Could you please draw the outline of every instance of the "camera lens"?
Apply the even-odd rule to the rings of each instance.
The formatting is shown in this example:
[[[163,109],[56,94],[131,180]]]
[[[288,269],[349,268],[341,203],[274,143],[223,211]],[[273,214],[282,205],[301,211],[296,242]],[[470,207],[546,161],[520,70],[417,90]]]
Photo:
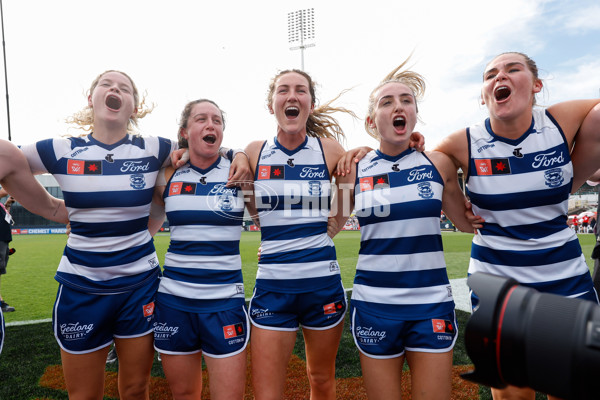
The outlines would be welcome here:
[[[501,388],[509,384],[532,389],[559,397],[575,399],[600,398],[600,388],[595,387],[594,372],[600,369],[600,307],[592,302],[567,298],[551,294],[537,292],[533,289],[521,286],[514,280],[477,272],[469,277],[468,282],[479,298],[479,306],[467,324],[465,332],[466,350],[475,365],[475,371],[462,376],[467,379],[489,386]]]

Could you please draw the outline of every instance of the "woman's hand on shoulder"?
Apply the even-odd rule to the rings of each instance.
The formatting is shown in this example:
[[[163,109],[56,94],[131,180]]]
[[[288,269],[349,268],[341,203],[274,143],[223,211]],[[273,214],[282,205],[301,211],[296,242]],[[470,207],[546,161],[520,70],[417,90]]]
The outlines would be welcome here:
[[[187,148],[181,148],[174,150],[171,154],[171,163],[173,168],[176,169],[186,164],[189,160],[189,152]]]
[[[253,176],[250,166],[249,157],[245,152],[238,152],[231,163],[227,185],[227,187],[241,186],[247,182],[252,180]]]
[[[419,132],[413,132],[410,137],[409,147],[414,148],[419,152],[423,152],[425,149],[425,137]]]
[[[320,138],[320,139],[328,169],[331,177],[334,175],[337,168],[337,163],[339,159],[343,156],[344,150],[340,143],[336,139],[332,138]]]
[[[356,164],[369,153],[373,149],[367,146],[362,146],[350,150],[344,153],[338,161],[336,170],[338,176],[344,176],[351,172],[352,165]]]

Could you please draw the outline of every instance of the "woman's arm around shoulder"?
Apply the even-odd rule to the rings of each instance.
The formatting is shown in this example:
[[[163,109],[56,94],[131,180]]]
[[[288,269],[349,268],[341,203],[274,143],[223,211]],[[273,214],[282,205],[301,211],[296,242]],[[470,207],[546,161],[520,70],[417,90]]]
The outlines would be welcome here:
[[[68,214],[63,200],[58,199],[50,195],[31,173],[29,165],[25,156],[18,148],[11,143],[0,139],[0,183],[2,187],[29,211],[50,220],[61,223],[68,223]]]
[[[598,109],[597,105],[600,103],[600,99],[587,99],[583,100],[574,100],[561,102],[553,105],[547,108],[548,113],[554,118],[562,130],[568,142],[569,148],[572,146],[575,139],[586,117],[594,108]]]
[[[243,191],[245,204],[247,210],[250,216],[258,227],[260,227],[260,222],[256,205],[254,193],[254,184],[253,180],[255,175],[255,170],[257,165],[261,150],[265,142],[266,141],[261,140],[259,141],[254,141],[248,144],[244,150],[248,158],[250,170],[252,174],[252,178],[241,186]]]
[[[466,175],[468,171],[469,153],[466,129],[461,129],[447,136],[438,144],[434,150],[443,153],[449,157],[453,163],[456,171],[460,167]]]
[[[600,104],[596,104],[588,112],[580,123],[580,125],[575,124],[578,130],[574,139],[574,145],[571,151],[571,158],[573,166],[573,176],[572,193],[578,190],[581,185],[593,174],[600,168]]]
[[[444,186],[442,198],[442,208],[444,212],[456,227],[462,231],[472,233],[474,230],[471,222],[466,215],[468,210],[466,206],[467,200],[462,191],[459,185],[456,167],[450,157],[445,154],[438,151],[433,151],[427,155],[441,175],[444,182]]]
[[[256,172],[255,169],[258,163],[260,152],[265,142],[264,140],[259,140],[257,141],[253,141],[248,144],[244,150],[248,158],[251,173],[253,174]]]
[[[331,211],[328,221],[328,235],[332,238],[340,232],[346,223],[354,208],[354,194],[356,174],[356,167],[354,166],[349,172],[341,176],[336,176],[335,181],[335,186],[333,187]]]
[[[166,215],[165,210],[165,204],[163,196],[167,183],[175,172],[175,168],[173,166],[169,166],[160,170],[157,179],[154,190],[150,211],[148,226],[149,233],[153,236],[157,233],[164,223]]]
[[[340,143],[336,140],[332,138],[320,138],[323,149],[330,177],[333,177],[335,172],[337,168],[338,162],[345,152],[343,148]]]

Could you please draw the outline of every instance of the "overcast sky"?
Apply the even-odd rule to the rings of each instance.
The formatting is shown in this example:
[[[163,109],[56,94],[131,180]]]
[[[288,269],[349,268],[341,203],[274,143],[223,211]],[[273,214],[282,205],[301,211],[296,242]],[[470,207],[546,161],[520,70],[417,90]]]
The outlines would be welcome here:
[[[45,138],[81,132],[69,127],[63,120],[87,104],[85,94],[95,76],[109,68],[126,71],[157,108],[139,124],[143,134],[175,138],[179,114],[187,101],[206,97],[217,102],[227,115],[224,145],[243,148],[250,140],[271,138],[276,132],[275,119],[266,110],[265,101],[269,80],[281,69],[300,68],[300,51],[291,51],[288,41],[288,12],[314,7],[315,15],[315,47],[305,50],[305,69],[318,83],[317,99],[323,104],[346,88],[353,88],[337,103],[355,111],[362,120],[340,118],[347,135],[346,148],[375,143],[364,132],[363,121],[369,93],[383,77],[413,51],[413,69],[426,77],[427,93],[420,107],[421,122],[417,127],[426,137],[427,148],[431,149],[445,135],[485,118],[487,110],[478,102],[484,66],[493,56],[506,51],[522,51],[536,59],[546,86],[538,102],[547,105],[569,99],[598,97],[600,93],[600,3],[596,0],[509,0],[403,1],[399,0],[252,1],[60,0],[4,0],[3,4],[12,140],[15,144],[24,144]],[[0,137],[8,138],[3,78],[0,84]]]

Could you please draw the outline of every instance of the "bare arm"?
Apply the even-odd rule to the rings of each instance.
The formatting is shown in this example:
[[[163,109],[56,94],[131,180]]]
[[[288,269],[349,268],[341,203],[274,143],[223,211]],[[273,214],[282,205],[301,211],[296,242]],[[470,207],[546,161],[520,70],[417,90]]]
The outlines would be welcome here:
[[[338,167],[338,161],[341,159],[345,152],[342,146],[335,139],[329,138],[320,138],[321,142],[325,156],[326,163],[329,171],[330,177],[333,177],[335,172]]]
[[[547,110],[554,118],[561,128],[568,142],[569,148],[573,145],[574,140],[578,140],[580,136],[579,132],[586,117],[600,103],[600,99],[588,99],[586,100],[575,100],[558,103],[547,108]]]
[[[0,183],[2,187],[29,211],[50,220],[61,223],[68,223],[68,214],[63,200],[58,199],[50,195],[31,173],[27,160],[21,151],[11,143],[4,140],[0,140]]]
[[[466,129],[462,129],[445,137],[434,150],[441,152],[448,156],[452,161],[455,166],[455,170],[462,169],[465,176],[468,172],[468,163],[469,159]]]
[[[160,229],[166,218],[164,197],[163,196],[167,184],[175,172],[176,168],[172,165],[160,170],[158,174],[154,189],[149,218],[148,229],[153,237]]]
[[[148,229],[153,237],[158,231],[159,231],[163,224],[165,220],[165,205],[163,195],[166,186],[160,185],[162,186],[155,186],[153,196],[148,224]]]
[[[356,164],[369,153],[373,149],[367,146],[363,146],[361,147],[355,148],[348,151],[339,159],[336,172],[338,176],[343,176],[350,173],[354,165]]]
[[[575,143],[571,155],[574,173],[573,180],[572,193],[578,190],[581,185],[600,168],[600,105],[596,105],[587,115],[583,121],[575,138]]]
[[[332,206],[330,215],[328,221],[328,235],[332,238],[340,232],[346,223],[354,208],[354,185],[356,174],[356,168],[352,167],[350,172],[342,176],[337,176],[333,189],[332,200]]]
[[[342,207],[347,200],[344,194],[348,192],[348,185],[344,183],[346,180],[341,178],[347,178],[347,174],[343,177],[338,176],[335,180],[335,185],[332,185],[332,194],[330,214],[328,218],[328,225],[327,227],[328,235],[332,238],[342,229],[352,210],[353,206],[347,210]],[[335,139],[323,138],[321,140],[328,168],[332,182],[339,165],[339,160],[344,157],[345,152],[342,146]],[[348,208],[346,204],[344,208]]]
[[[254,184],[253,180],[255,175],[255,169],[257,164],[260,151],[265,141],[253,141],[246,147],[245,152],[247,154],[251,176],[251,178],[245,183],[241,185],[244,195],[245,204],[248,211],[256,226],[260,227],[260,222],[254,194]]]
[[[466,216],[467,210],[466,203],[466,199],[458,184],[457,171],[452,160],[446,154],[439,152],[431,152],[429,157],[436,167],[444,179],[444,185],[442,201],[442,208],[444,212],[457,228],[464,232],[473,233],[473,228],[472,223]]]
[[[599,182],[600,180],[600,169],[597,169],[588,179],[589,181],[594,182]]]
[[[237,152],[234,157],[230,167],[230,171],[228,179],[227,187],[240,186],[243,182],[252,181],[253,177],[250,166],[249,162],[249,158],[245,152]]]

